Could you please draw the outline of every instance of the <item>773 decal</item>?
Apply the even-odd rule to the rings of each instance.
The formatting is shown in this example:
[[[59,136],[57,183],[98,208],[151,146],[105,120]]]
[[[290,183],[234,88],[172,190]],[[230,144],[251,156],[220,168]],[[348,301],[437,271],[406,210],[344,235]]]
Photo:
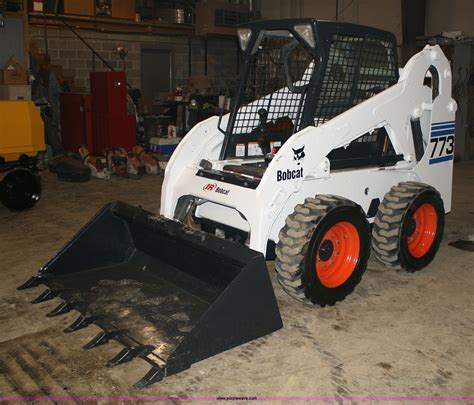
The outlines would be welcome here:
[[[431,131],[430,146],[432,144],[429,165],[448,161],[453,159],[454,145],[454,138],[455,124],[453,120],[449,122],[432,123]]]

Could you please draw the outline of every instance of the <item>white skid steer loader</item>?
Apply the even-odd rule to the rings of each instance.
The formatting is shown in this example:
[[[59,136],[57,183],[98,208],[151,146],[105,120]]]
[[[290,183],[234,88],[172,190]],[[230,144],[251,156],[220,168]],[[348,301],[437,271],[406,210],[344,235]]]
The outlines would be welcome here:
[[[103,330],[84,346],[88,350],[115,339],[125,347],[106,364],[110,368],[140,357],[153,367],[136,385],[141,388],[190,367],[191,364],[283,327],[264,259],[274,259],[280,285],[293,297],[320,305],[333,305],[352,292],[364,273],[371,248],[382,264],[415,272],[430,263],[441,243],[445,212],[450,212],[456,102],[451,98],[451,67],[439,47],[426,46],[399,71],[394,34],[367,27],[308,19],[251,22],[237,30],[244,63],[240,83],[228,115],[210,118],[194,127],[182,140],[167,166],[162,191],[161,216],[118,202],[108,204],[20,289],[48,286],[32,303],[58,298],[64,300],[47,315],[56,316],[75,310],[81,314],[64,332],[73,332],[94,323]]]
[[[332,305],[352,292],[365,271],[371,244],[376,258],[388,266],[414,272],[427,265],[436,254],[442,237],[445,212],[450,212],[456,102],[451,97],[451,71],[448,61],[438,46],[427,46],[412,58],[403,69],[398,69],[395,35],[380,30],[351,24],[299,19],[250,23],[237,30],[244,64],[240,85],[229,114],[220,119],[211,118],[193,128],[180,144],[167,166],[161,199],[161,215],[182,220],[188,211],[203,229],[241,242],[271,258],[276,244],[276,268],[280,284],[292,297],[322,305]]]

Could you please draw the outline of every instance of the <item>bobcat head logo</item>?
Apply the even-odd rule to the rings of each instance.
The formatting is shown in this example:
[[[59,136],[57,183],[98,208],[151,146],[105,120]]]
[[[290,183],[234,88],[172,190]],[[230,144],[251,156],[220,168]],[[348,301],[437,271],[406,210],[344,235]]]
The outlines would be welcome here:
[[[297,161],[297,165],[300,165],[300,161],[305,157],[305,153],[304,150],[305,146],[304,145],[299,149],[292,149],[294,153],[294,160]]]

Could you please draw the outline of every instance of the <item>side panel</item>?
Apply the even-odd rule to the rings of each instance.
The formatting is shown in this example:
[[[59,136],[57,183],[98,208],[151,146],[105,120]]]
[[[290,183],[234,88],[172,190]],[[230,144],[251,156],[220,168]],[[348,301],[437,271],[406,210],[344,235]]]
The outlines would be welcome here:
[[[199,163],[202,159],[213,160],[218,158],[224,136],[218,129],[218,117],[212,117],[199,123],[190,130],[179,144],[172,156],[166,168],[164,181],[162,187],[160,213],[166,217],[173,218],[177,201],[180,196],[188,194],[185,190],[191,191],[194,185],[192,180],[185,180],[183,176],[185,169],[189,170],[194,174],[197,172]],[[228,115],[222,118],[222,126],[227,125],[227,121]],[[191,181],[185,185],[184,181]],[[181,187],[184,190],[176,190]],[[202,180],[206,179],[196,179],[196,181]],[[204,184],[199,186],[202,188]]]
[[[44,129],[43,122],[38,111],[33,102],[21,101],[0,101],[0,154],[7,162],[18,160],[19,156],[23,154],[34,156],[39,152],[45,150]]]
[[[327,179],[316,179],[303,181],[300,193],[293,193],[283,207],[272,226],[269,236],[270,239],[277,242],[280,229],[284,226],[287,216],[291,214],[297,204],[303,203],[306,197],[312,197],[318,194],[329,194],[341,196],[357,202],[365,212],[368,212],[369,207],[373,199],[377,199],[381,202],[385,194],[391,186],[403,181],[413,180],[413,173],[408,171],[404,171],[389,169],[362,169],[358,170],[346,170],[334,173]],[[372,222],[374,218],[368,218],[369,222]]]

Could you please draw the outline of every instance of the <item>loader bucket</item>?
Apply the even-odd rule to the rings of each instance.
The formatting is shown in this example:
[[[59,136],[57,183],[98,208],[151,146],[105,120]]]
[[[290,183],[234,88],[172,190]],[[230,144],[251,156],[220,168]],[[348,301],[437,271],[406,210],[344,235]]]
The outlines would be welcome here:
[[[64,331],[69,333],[93,323],[104,330],[83,347],[90,349],[114,339],[124,345],[124,349],[105,365],[112,367],[139,357],[151,364],[151,370],[134,386],[141,388],[188,368],[194,363],[272,332],[283,326],[263,255],[238,244],[186,227],[182,223],[157,216],[140,208],[135,208],[119,201],[105,206],[40,271],[18,289],[27,288],[43,284],[48,287],[32,303],[42,302],[57,296],[64,301],[47,315],[53,317],[76,309],[81,315]]]

